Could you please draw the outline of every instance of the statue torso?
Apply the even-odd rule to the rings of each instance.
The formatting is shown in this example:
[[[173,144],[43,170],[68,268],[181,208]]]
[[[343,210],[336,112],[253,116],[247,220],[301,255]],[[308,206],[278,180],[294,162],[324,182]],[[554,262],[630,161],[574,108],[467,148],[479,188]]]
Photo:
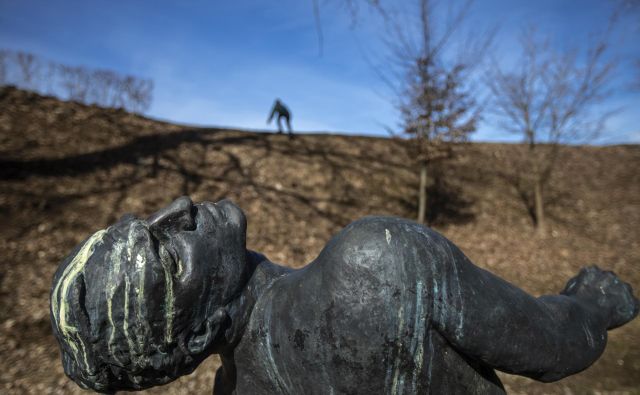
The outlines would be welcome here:
[[[383,393],[395,394],[452,393],[470,394],[504,393],[492,369],[478,365],[453,349],[431,325],[431,317],[435,312],[433,305],[432,278],[438,274],[433,261],[447,240],[433,231],[402,219],[382,217],[370,217],[353,223],[331,240],[316,260],[304,268],[274,280],[257,301],[242,339],[236,348],[233,357],[237,369],[236,394],[360,394]]]

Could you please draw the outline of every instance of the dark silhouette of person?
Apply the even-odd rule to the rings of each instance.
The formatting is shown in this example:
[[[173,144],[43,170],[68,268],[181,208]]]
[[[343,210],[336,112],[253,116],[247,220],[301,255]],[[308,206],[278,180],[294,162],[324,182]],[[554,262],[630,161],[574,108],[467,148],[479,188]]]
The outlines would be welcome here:
[[[246,218],[241,209],[229,201],[194,203],[184,196],[145,220],[127,216],[111,227],[95,233],[76,248],[57,270],[51,292],[51,317],[66,374],[83,387],[102,392],[142,389],[169,382],[193,371],[198,364],[214,352],[220,354],[222,365],[216,374],[214,394],[506,394],[494,369],[546,382],[558,380],[587,368],[601,356],[607,341],[607,331],[627,323],[637,315],[639,306],[631,288],[613,273],[589,266],[569,281],[560,294],[535,297],[487,271],[475,266],[450,240],[425,226],[396,217],[366,217],[350,224],[331,239],[313,262],[296,270],[272,263],[262,254],[246,249]]]
[[[282,135],[283,131],[281,120],[284,118],[288,129],[289,136],[293,137],[291,125],[290,123],[291,119],[291,113],[287,107],[279,100],[281,99],[276,99],[273,106],[269,117],[267,121],[268,125],[276,114],[277,115],[278,133]]]

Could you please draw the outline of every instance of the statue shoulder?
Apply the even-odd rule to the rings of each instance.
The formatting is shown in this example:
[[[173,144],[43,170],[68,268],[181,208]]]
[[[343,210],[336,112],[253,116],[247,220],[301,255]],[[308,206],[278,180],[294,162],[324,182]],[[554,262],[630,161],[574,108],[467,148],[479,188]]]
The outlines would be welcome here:
[[[316,260],[325,265],[339,265],[350,264],[361,265],[365,263],[372,264],[390,259],[394,260],[415,254],[419,247],[428,244],[440,244],[448,242],[443,236],[427,227],[403,218],[386,216],[368,216],[351,223],[329,241]]]
[[[416,241],[422,242],[426,238],[442,241],[446,240],[443,236],[428,227],[404,218],[388,216],[368,216],[353,222],[343,229],[335,238],[342,244],[353,244],[362,246],[373,247],[377,246],[381,248],[387,249],[392,246],[399,247],[407,246]]]

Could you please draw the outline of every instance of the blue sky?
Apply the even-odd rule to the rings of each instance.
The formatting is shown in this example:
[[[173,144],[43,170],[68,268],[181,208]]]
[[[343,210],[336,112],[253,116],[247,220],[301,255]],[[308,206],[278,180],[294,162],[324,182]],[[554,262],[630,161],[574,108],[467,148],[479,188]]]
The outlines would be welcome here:
[[[323,131],[378,135],[386,135],[386,127],[397,127],[400,118],[393,104],[394,95],[379,78],[365,57],[374,57],[384,51],[381,40],[383,30],[378,20],[363,9],[354,28],[347,12],[336,6],[341,0],[320,0],[324,47],[320,57],[311,0],[244,1],[66,1],[0,0],[0,48],[28,51],[61,63],[111,69],[154,79],[154,101],[148,115],[181,123],[263,129],[268,128],[265,122],[274,97],[279,97],[292,109],[294,129],[302,131]],[[605,28],[614,0],[510,0],[477,0],[469,20],[474,29],[499,26],[494,57],[505,64],[515,61],[518,34],[526,24],[534,24],[561,46],[583,45],[590,33]],[[640,13],[622,17],[613,38],[613,55],[621,61],[613,84],[614,94],[606,107],[620,109],[607,125],[610,132],[598,141],[604,143],[640,143],[640,92],[628,88],[633,75],[632,59],[640,59]],[[477,141],[516,141],[520,138],[502,131],[487,119],[472,138]]]

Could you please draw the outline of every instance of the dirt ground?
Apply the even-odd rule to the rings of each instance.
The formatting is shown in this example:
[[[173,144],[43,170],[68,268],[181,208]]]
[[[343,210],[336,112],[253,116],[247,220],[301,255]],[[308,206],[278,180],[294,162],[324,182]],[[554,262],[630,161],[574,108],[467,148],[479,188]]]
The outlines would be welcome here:
[[[49,321],[48,294],[52,275],[63,257],[86,236],[128,212],[144,217],[182,195],[190,195],[194,201],[230,198],[246,211],[249,223],[248,247],[262,252],[275,261],[299,268],[314,258],[331,235],[359,216],[375,214],[415,217],[417,176],[407,162],[404,142],[387,139],[333,135],[303,135],[291,140],[283,135],[187,127],[154,121],[120,111],[62,102],[9,88],[0,89],[0,252],[0,393],[77,393],[84,392],[64,376]],[[594,263],[616,272],[640,294],[640,146],[563,147],[558,166],[546,191],[548,228],[544,236],[536,235],[525,197],[515,181],[525,148],[519,145],[474,143],[458,147],[459,156],[432,172],[429,207],[431,225],[461,247],[473,261],[535,295],[558,292],[582,266]],[[600,360],[585,372],[549,385],[509,375],[501,375],[510,394],[640,394],[640,318],[632,323],[609,333],[609,346]],[[211,357],[193,374],[149,393],[211,394],[218,358]]]

